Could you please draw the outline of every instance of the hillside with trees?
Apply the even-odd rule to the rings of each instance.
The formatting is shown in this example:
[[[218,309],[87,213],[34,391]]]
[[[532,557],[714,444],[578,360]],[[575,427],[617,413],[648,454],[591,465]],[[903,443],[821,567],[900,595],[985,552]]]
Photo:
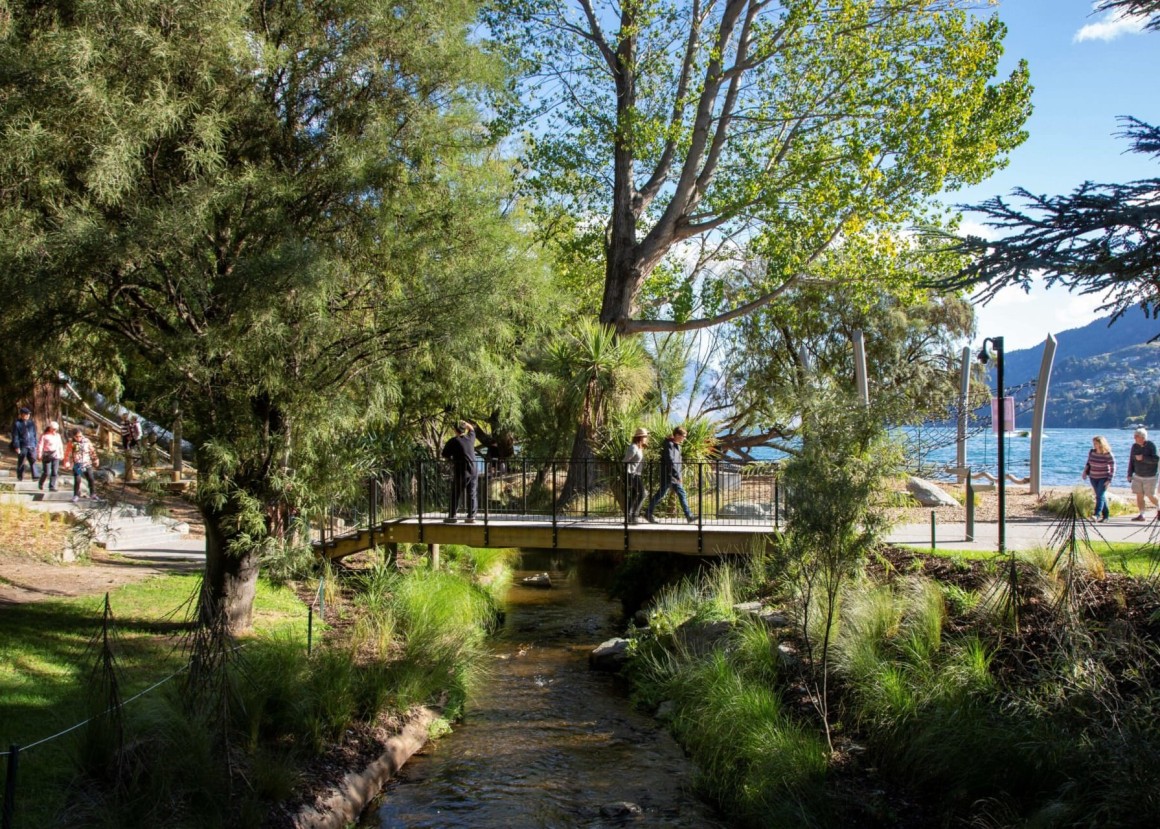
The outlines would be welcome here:
[[[1057,334],[1058,347],[1053,368],[1046,419],[1046,426],[1058,428],[1117,428],[1138,424],[1153,426],[1160,424],[1160,342],[1148,342],[1157,332],[1157,322],[1136,309],[1113,322],[1110,315],[1084,326]],[[1006,354],[1006,374],[1008,387],[1023,387],[1015,396],[1025,399],[1032,393],[1042,357],[1043,345]]]

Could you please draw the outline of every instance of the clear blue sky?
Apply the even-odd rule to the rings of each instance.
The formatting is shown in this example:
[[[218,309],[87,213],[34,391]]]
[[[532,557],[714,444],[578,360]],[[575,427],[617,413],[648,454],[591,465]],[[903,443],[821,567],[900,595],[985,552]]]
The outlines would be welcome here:
[[[1113,182],[1160,176],[1160,164],[1138,153],[1125,154],[1127,142],[1114,136],[1120,128],[1116,117],[1129,114],[1152,124],[1160,122],[1160,32],[1141,33],[1138,22],[1109,20],[1106,15],[1094,15],[1092,0],[1001,0],[994,9],[1007,26],[1004,76],[1022,58],[1028,60],[1034,92],[1034,112],[1027,124],[1029,139],[1011,154],[1009,166],[982,184],[945,196],[949,203],[975,203],[1021,186],[1036,194],[1066,194],[1084,181]],[[1030,294],[1008,289],[988,305],[977,308],[979,338],[1004,335],[1006,350],[1011,351],[1039,343],[1049,334],[1084,325],[1096,318],[1099,299],[1039,288]],[[964,214],[965,224],[972,232],[981,232],[970,214]]]

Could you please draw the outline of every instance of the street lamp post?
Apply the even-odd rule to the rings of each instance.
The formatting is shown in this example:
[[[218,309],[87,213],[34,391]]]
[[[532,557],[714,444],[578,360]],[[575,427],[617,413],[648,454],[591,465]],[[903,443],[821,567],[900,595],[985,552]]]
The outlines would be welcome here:
[[[985,338],[978,358],[979,362],[985,365],[989,358],[986,344],[991,343],[995,353],[997,376],[997,399],[996,414],[998,423],[997,430],[998,445],[997,449],[998,477],[997,483],[998,491],[998,538],[999,554],[1006,553],[1005,524],[1005,444],[1004,440],[1006,428],[1004,382],[1004,337]]]

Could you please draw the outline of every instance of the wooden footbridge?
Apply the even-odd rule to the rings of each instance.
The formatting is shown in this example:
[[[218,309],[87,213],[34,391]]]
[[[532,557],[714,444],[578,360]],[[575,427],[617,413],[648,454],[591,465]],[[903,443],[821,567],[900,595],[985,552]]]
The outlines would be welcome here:
[[[442,461],[420,460],[402,469],[383,473],[368,482],[364,494],[349,505],[331,509],[313,531],[314,548],[322,557],[337,559],[376,547],[396,548],[401,543],[430,545],[457,544],[480,548],[518,547],[523,548],[665,552],[693,555],[744,554],[764,546],[781,525],[777,468],[771,464],[744,465],[719,461],[685,464],[684,482],[693,519],[687,521],[673,493],[658,505],[653,524],[642,517],[656,486],[657,468],[645,466],[645,499],[638,522],[631,521],[623,506],[631,500],[623,465],[592,461],[575,467],[564,461],[519,459],[502,464],[480,461],[474,521],[468,522],[461,501],[454,524],[448,518],[452,486],[451,469]],[[566,501],[558,495],[566,490],[569,471],[573,471],[572,494]]]

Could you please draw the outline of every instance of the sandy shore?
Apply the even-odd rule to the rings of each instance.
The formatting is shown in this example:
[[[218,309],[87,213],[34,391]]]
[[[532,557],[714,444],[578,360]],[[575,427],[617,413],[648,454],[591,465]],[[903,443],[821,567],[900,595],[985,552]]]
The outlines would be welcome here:
[[[1040,517],[1051,517],[1042,507],[1048,499],[1058,496],[1066,496],[1076,488],[1090,493],[1090,488],[1086,483],[1077,482],[1076,487],[1046,487],[1040,495],[1029,494],[1029,485],[1008,483],[1005,494],[1007,519]],[[939,524],[964,521],[965,510],[964,506],[927,507],[915,506],[891,511],[890,518],[894,524],[913,524],[929,522],[932,509]],[[978,522],[995,522],[998,517],[998,491],[978,493],[975,515]],[[1135,498],[1129,487],[1110,487],[1109,493],[1134,506]],[[964,498],[964,487],[959,485],[938,483],[939,487],[962,502]]]

